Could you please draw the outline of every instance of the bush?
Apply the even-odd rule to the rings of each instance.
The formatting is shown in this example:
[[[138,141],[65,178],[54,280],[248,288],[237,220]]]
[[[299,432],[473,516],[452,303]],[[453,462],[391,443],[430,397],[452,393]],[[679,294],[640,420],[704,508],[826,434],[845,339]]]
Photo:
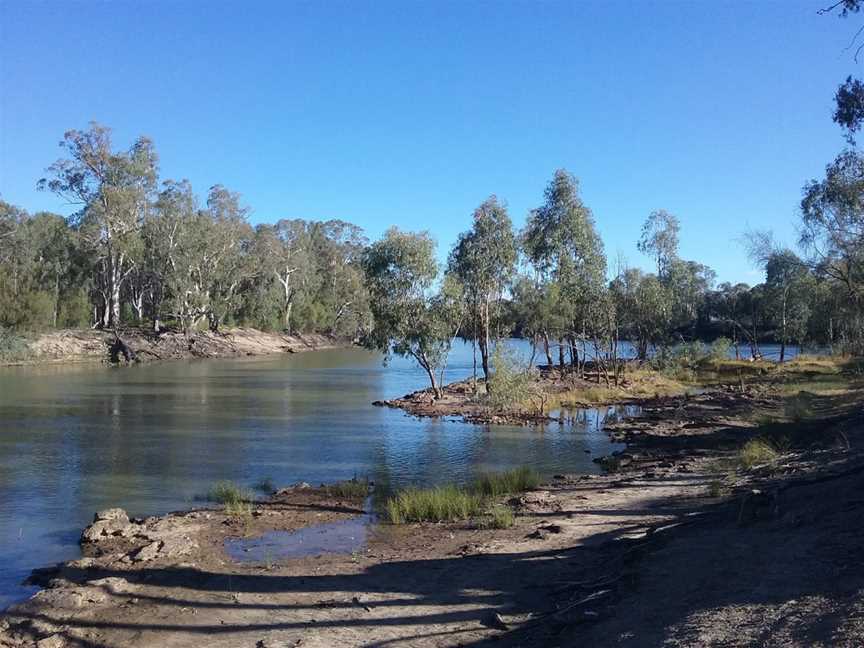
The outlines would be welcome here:
[[[12,362],[24,360],[30,357],[32,353],[25,339],[17,334],[11,329],[0,327],[0,362]]]
[[[484,473],[478,476],[471,485],[470,490],[475,493],[491,497],[496,497],[535,489],[541,482],[541,477],[536,470],[526,467],[495,473]]]
[[[402,524],[416,522],[449,522],[469,519],[482,513],[485,507],[485,498],[452,485],[448,485],[425,489],[409,488],[388,499],[385,506],[387,518],[394,524]]]
[[[780,453],[776,445],[769,440],[760,438],[749,440],[739,452],[739,462],[746,470],[758,465],[772,463],[777,459]]]
[[[497,344],[493,352],[492,362],[493,370],[487,390],[487,398],[489,403],[494,409],[511,409],[532,394],[531,389],[534,379],[531,371],[524,368],[525,363],[515,351],[503,344]]]
[[[733,343],[731,340],[725,337],[719,337],[711,345],[708,351],[709,358],[716,361],[720,361],[729,359],[730,350],[732,349]]]

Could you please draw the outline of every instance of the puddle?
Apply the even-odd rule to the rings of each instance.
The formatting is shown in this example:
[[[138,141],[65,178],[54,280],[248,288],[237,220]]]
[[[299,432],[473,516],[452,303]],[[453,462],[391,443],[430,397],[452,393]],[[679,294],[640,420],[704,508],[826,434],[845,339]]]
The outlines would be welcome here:
[[[350,554],[365,547],[371,526],[374,521],[371,498],[364,502],[364,513],[356,517],[341,521],[304,527],[293,531],[272,531],[259,536],[247,538],[230,538],[225,540],[224,547],[229,557],[236,562],[254,562],[259,563],[328,554]]]

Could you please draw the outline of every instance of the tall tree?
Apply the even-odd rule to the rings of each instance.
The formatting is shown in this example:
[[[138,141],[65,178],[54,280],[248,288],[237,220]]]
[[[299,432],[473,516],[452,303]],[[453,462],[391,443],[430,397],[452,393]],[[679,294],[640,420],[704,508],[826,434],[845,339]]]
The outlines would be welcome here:
[[[407,233],[391,227],[382,239],[372,244],[363,255],[363,266],[366,274],[374,325],[364,341],[367,346],[385,353],[414,358],[427,374],[435,397],[440,399],[443,377],[439,373],[446,365],[447,357],[461,320],[457,300],[452,298],[452,282],[444,282],[447,290],[436,296],[432,289],[438,273],[434,243],[428,233]]]
[[[655,211],[650,214],[643,225],[640,239],[637,244],[637,248],[643,253],[654,257],[656,264],[658,277],[662,279],[667,276],[678,257],[680,223],[678,218],[665,210],[661,209]]]
[[[559,365],[564,366],[564,339],[569,340],[572,363],[578,365],[576,340],[591,337],[591,328],[596,321],[590,316],[592,304],[600,298],[605,286],[606,260],[602,242],[597,232],[592,212],[581,199],[578,180],[566,170],[559,169],[544,191],[545,203],[532,211],[522,235],[523,249],[538,278],[538,283],[547,294],[558,298],[551,321],[558,320],[564,326],[558,331],[559,343]]]
[[[106,299],[102,321],[103,326],[117,327],[120,323],[121,289],[135,266],[134,250],[136,239],[151,204],[151,194],[155,189],[157,178],[157,157],[152,142],[141,136],[125,151],[113,151],[110,129],[93,122],[87,131],[71,130],[66,132],[60,145],[70,157],[56,161],[48,170],[50,177],[39,180],[38,187],[49,190],[80,207],[74,217],[83,235],[88,239],[104,275]]]
[[[517,257],[516,241],[511,220],[504,205],[495,196],[491,196],[473,212],[473,228],[461,235],[449,257],[448,272],[460,281],[473,321],[477,323],[478,339],[482,364],[488,390],[490,377],[490,345],[497,332],[493,334],[492,323],[505,289],[514,275]]]

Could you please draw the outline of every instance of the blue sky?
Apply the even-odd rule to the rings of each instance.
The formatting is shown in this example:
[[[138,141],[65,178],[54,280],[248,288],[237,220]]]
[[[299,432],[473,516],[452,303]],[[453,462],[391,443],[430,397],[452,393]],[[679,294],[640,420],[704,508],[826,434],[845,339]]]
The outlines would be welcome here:
[[[201,196],[216,182],[242,193],[256,223],[284,218],[341,218],[362,225],[373,239],[391,225],[433,232],[443,259],[459,232],[469,227],[471,211],[492,192],[507,201],[517,226],[542,199],[542,191],[556,168],[565,167],[581,179],[584,199],[593,210],[610,259],[621,253],[632,265],[651,266],[635,247],[642,221],[653,209],[666,208],[682,220],[682,256],[711,265],[721,281],[760,281],[736,239],[748,228],[772,228],[780,240],[794,242],[797,205],[804,182],[819,175],[845,142],[830,118],[835,87],[858,67],[843,50],[861,21],[816,16],[821,0],[740,2],[256,2],[19,2],[0,0],[0,196],[29,210],[71,211],[54,196],[34,190],[44,168],[58,157],[62,132],[96,120],[114,128],[116,146],[126,146],[139,134],[149,135],[158,146],[162,178],[188,178]]]

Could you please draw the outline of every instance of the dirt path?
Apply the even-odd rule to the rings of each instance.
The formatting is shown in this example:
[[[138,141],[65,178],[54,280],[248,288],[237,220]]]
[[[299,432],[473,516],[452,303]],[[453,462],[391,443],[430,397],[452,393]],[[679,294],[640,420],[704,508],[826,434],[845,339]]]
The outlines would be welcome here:
[[[222,548],[224,538],[344,519],[356,514],[358,503],[330,498],[320,491],[288,492],[241,524],[219,512],[197,512],[132,524],[134,533],[89,548],[93,558],[68,564],[50,577],[50,587],[8,613],[0,627],[0,646],[183,646],[595,646],[815,646],[858,646],[864,641],[861,591],[864,573],[858,556],[864,523],[864,460],[856,450],[863,428],[860,407],[835,405],[818,422],[819,438],[800,450],[793,447],[771,466],[757,466],[724,479],[724,494],[717,493],[718,466],[759,430],[748,417],[755,402],[769,408],[776,399],[763,393],[729,393],[653,401],[644,418],[620,423],[614,434],[629,440],[628,452],[616,457],[617,473],[600,477],[557,477],[548,487],[516,497],[517,524],[506,530],[479,530],[466,525],[379,526],[363,551],[248,565],[230,561]],[[149,546],[149,555],[140,561],[135,558]]]

